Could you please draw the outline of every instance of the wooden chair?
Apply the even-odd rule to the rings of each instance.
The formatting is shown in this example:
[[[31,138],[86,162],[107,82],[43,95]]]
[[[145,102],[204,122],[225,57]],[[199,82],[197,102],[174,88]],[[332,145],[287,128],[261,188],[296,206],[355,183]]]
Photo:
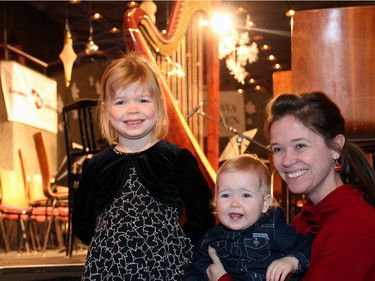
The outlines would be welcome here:
[[[2,196],[0,207],[1,225],[1,230],[7,252],[11,249],[9,241],[11,237],[15,237],[8,228],[8,234],[4,225],[5,220],[18,222],[19,228],[21,232],[21,239],[18,245],[18,250],[25,246],[26,251],[30,253],[28,225],[31,217],[30,207],[28,203],[25,189],[21,173],[13,170],[0,169],[0,181]]]
[[[80,99],[68,105],[63,108],[64,132],[65,137],[68,172],[68,182],[70,194],[69,197],[69,215],[67,247],[66,255],[70,257],[72,256],[74,240],[73,230],[71,220],[72,218],[74,194],[78,187],[82,170],[81,170],[84,160],[90,157],[101,150],[107,144],[100,138],[99,129],[94,120],[95,113],[98,103],[98,99]]]
[[[22,173],[25,186],[26,190],[26,194],[29,204],[31,208],[31,228],[35,222],[38,226],[43,225],[42,231],[40,231],[40,226],[37,230],[33,229],[33,235],[35,232],[34,245],[34,249],[42,250],[42,240],[50,239],[50,237],[46,236],[47,229],[46,224],[50,219],[53,219],[55,227],[56,233],[56,239],[60,250],[64,247],[61,228],[59,224],[60,219],[54,219],[61,217],[61,208],[52,208],[52,202],[49,198],[45,196],[43,189],[43,182],[42,175],[38,173],[30,173],[25,160],[22,153],[22,149],[18,149]],[[61,207],[66,209],[68,207]],[[48,233],[51,235],[51,232]]]
[[[33,135],[41,176],[42,180],[43,193],[49,202],[52,209],[51,214],[48,219],[48,224],[44,239],[44,242],[42,250],[43,254],[47,248],[48,239],[49,239],[53,221],[58,220],[61,222],[63,218],[69,212],[64,211],[68,206],[68,195],[69,197],[68,187],[54,185],[54,179],[50,170],[50,164],[47,152],[46,145],[43,134],[41,130]]]

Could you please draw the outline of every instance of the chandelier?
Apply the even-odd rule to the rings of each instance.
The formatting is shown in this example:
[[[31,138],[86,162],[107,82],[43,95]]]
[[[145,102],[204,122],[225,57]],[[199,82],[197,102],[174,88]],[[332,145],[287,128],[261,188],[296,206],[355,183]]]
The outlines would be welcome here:
[[[239,27],[239,29],[245,29],[245,31],[239,31],[232,26],[230,18],[220,15],[213,21],[216,22],[213,26],[220,26],[218,34],[218,53],[219,59],[225,59],[226,65],[231,75],[241,84],[245,84],[245,80],[248,74],[245,68],[246,65],[256,62],[258,58],[259,49],[256,43],[251,41],[249,34],[249,27]]]

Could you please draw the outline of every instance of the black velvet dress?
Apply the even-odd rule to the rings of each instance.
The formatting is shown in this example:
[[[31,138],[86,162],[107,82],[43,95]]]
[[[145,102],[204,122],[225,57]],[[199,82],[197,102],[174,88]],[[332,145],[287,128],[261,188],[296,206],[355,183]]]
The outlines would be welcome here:
[[[186,150],[164,141],[160,141],[144,152],[129,154],[119,154],[111,147],[105,149],[91,159],[84,171],[74,203],[73,216],[73,228],[77,237],[90,244],[82,280],[182,280],[184,271],[191,261],[193,244],[201,235],[215,223],[211,205],[211,192],[198,168],[195,158]],[[179,222],[183,208],[185,208],[186,222],[182,229]]]

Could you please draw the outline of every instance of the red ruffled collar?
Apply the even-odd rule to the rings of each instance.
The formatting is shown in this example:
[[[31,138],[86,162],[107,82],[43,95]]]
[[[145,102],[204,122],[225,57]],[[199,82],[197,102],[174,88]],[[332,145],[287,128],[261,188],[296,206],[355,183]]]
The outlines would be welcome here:
[[[349,184],[344,184],[333,191],[317,204],[313,205],[311,201],[307,200],[298,216],[296,218],[297,222],[296,223],[297,230],[303,224],[305,229],[302,231],[305,233],[311,233],[315,235],[320,231],[324,224],[331,215],[335,213],[340,209],[355,204],[355,202],[358,202],[358,196],[363,196],[353,185]]]

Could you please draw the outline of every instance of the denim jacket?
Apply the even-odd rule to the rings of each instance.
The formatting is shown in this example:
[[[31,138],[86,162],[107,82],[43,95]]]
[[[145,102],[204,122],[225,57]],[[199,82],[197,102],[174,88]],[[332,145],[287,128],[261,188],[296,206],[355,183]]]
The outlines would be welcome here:
[[[299,233],[290,225],[286,223],[285,215],[283,209],[276,207],[259,219],[257,223],[246,229],[238,231],[229,230],[220,223],[206,233],[196,245],[193,262],[186,271],[184,281],[192,280],[196,281],[201,280],[207,280],[206,269],[212,262],[208,254],[208,246],[214,247],[226,271],[235,280],[265,280],[266,271],[271,262],[285,256],[295,256],[299,261],[299,267],[297,271],[290,280],[298,280],[307,269],[310,261],[310,254],[312,239],[311,235],[305,236]]]

